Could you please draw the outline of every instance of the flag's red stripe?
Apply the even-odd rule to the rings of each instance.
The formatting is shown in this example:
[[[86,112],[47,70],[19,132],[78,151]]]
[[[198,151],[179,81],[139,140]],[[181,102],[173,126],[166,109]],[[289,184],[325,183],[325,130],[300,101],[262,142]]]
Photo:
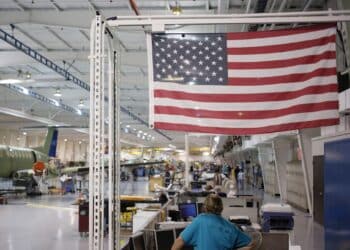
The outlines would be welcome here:
[[[320,68],[315,70],[308,73],[298,73],[286,75],[277,76],[269,77],[230,77],[228,80],[228,84],[231,85],[244,86],[265,85],[285,83],[293,83],[306,81],[310,79],[315,77],[336,75],[336,67],[332,68]]]
[[[199,110],[195,109],[174,107],[170,106],[155,106],[154,109],[155,114],[179,115],[198,118],[228,119],[237,119],[241,120],[250,119],[263,119],[274,118],[291,114],[311,112],[326,110],[338,109],[338,101],[328,101],[326,102],[297,105],[282,109],[275,110],[253,111],[225,111]]]
[[[310,86],[296,91],[288,92],[259,93],[255,94],[224,94],[194,93],[190,93],[181,91],[159,90],[154,90],[154,98],[167,98],[181,100],[188,100],[202,102],[215,102],[219,103],[236,102],[261,102],[276,101],[280,101],[298,98],[298,97],[311,94],[319,94],[331,92],[335,92],[339,89],[336,83],[327,85],[319,86]]]
[[[227,33],[227,40],[240,40],[247,39],[266,38],[273,37],[290,35],[306,33],[326,29],[333,27],[336,27],[336,24],[331,23],[333,24],[314,25],[305,27],[301,27],[293,29],[269,30],[271,31],[248,32]]]
[[[331,36],[310,40],[297,42],[291,42],[286,44],[270,45],[264,45],[252,47],[231,48],[227,48],[227,54],[230,55],[238,55],[257,54],[276,53],[289,51],[294,50],[298,50],[319,46],[325,45],[329,43],[334,43],[335,41],[335,35],[331,35]]]
[[[316,55],[306,56],[302,57],[284,60],[267,61],[261,62],[229,62],[228,64],[228,68],[231,69],[265,69],[278,68],[294,66],[299,65],[312,64],[324,59],[335,59],[336,57],[336,52],[334,51],[327,51],[323,53],[318,55]]]
[[[331,119],[323,119],[304,122],[300,122],[288,123],[277,125],[263,127],[253,128],[232,128],[212,127],[208,127],[175,123],[155,122],[154,125],[156,129],[161,129],[181,131],[192,132],[211,133],[216,134],[239,135],[249,135],[267,133],[277,132],[282,131],[299,129],[335,125],[339,123],[339,118],[333,118]]]

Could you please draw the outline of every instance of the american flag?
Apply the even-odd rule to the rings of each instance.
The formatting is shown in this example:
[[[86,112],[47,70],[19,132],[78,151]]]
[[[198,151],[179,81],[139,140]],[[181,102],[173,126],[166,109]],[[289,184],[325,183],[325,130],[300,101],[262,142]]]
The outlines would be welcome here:
[[[309,26],[293,29],[255,32],[199,34],[152,34],[149,43],[150,54],[149,65],[151,82],[150,87],[150,123],[154,128],[161,129],[204,133],[245,135],[267,133],[305,128],[335,125],[339,122],[336,68],[336,49],[335,42],[336,28],[334,24]]]

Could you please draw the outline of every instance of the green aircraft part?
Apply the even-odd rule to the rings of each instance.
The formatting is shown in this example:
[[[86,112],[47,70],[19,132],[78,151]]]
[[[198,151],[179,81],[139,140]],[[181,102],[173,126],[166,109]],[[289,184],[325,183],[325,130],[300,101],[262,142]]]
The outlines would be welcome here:
[[[49,159],[48,155],[50,147],[52,141],[55,128],[49,128],[48,133],[46,137],[45,142],[43,147],[35,148],[35,149],[15,147],[4,145],[0,145],[0,177],[7,178],[15,177],[17,171],[22,170],[28,169],[32,169],[34,163],[38,161],[42,161],[47,165]]]

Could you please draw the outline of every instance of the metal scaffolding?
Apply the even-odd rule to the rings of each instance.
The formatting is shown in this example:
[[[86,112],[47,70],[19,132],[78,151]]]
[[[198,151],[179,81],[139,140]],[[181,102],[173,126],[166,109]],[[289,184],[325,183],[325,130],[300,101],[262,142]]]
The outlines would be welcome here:
[[[272,13],[246,14],[219,15],[169,16],[132,16],[113,18],[108,21],[103,21],[101,16],[97,15],[91,25],[90,72],[91,89],[90,96],[90,182],[89,217],[90,215],[89,241],[89,250],[103,250],[103,192],[104,172],[103,153],[105,146],[105,135],[103,122],[105,118],[104,109],[104,91],[105,87],[104,78],[104,61],[106,57],[105,53],[108,52],[108,69],[109,73],[108,82],[108,112],[109,116],[108,131],[109,161],[108,171],[109,181],[109,192],[108,196],[109,202],[109,241],[108,248],[111,250],[119,249],[119,217],[120,213],[119,206],[119,171],[119,155],[120,151],[119,140],[119,113],[120,111],[118,93],[118,83],[117,78],[119,77],[116,57],[117,52],[113,47],[113,36],[110,32],[106,32],[106,28],[110,29],[114,27],[127,26],[151,26],[153,31],[164,31],[167,24],[197,25],[220,24],[237,24],[312,23],[343,22],[350,22],[350,11],[330,11],[302,12]],[[107,49],[105,49],[105,35],[109,38]]]

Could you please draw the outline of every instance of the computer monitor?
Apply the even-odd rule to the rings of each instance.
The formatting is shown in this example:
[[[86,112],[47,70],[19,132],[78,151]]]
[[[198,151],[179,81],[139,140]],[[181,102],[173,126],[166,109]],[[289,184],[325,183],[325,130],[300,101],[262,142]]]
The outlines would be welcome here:
[[[140,234],[139,234],[135,236],[134,236],[130,239],[131,243],[131,245],[130,250],[146,250],[146,248],[144,238],[142,233]]]
[[[166,230],[159,230],[155,231],[155,238],[156,242],[157,250],[170,250],[175,240],[174,234],[174,230],[172,229],[168,229]]]
[[[186,220],[190,217],[194,218],[195,217],[197,216],[197,207],[196,203],[180,203],[179,205],[178,203],[179,210],[181,214],[181,217],[185,220]]]

